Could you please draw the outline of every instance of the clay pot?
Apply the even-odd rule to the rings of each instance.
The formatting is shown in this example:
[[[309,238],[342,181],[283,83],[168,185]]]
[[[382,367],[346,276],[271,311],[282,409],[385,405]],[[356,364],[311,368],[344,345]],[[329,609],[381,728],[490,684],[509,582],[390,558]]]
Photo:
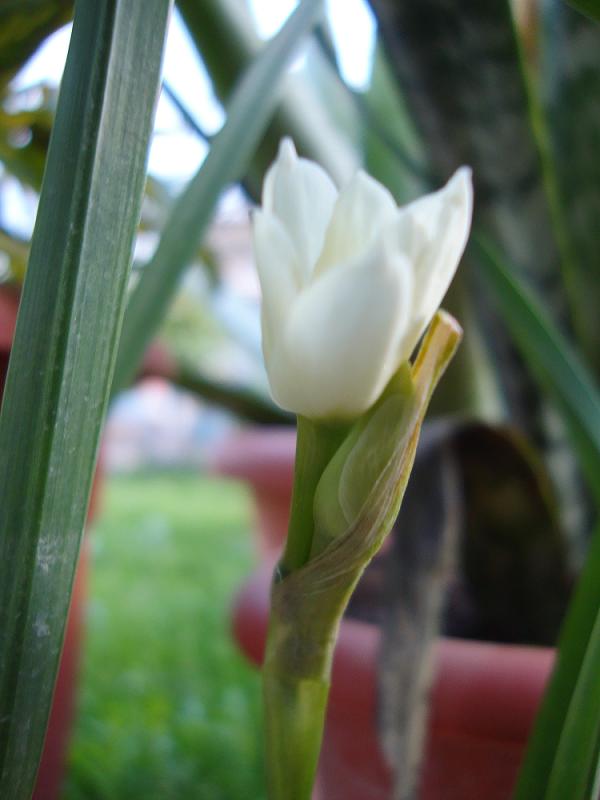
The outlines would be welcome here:
[[[436,667],[420,796],[421,800],[508,800],[514,785],[534,716],[553,662],[554,652],[549,649],[443,639],[437,642]],[[380,749],[376,729],[377,685],[377,656],[380,644],[380,633],[377,627],[351,620],[342,623],[335,655],[326,729],[320,762],[315,800],[391,800],[391,775]],[[233,609],[233,634],[243,652],[257,666],[262,660],[267,625],[270,568],[265,566],[249,580],[238,596]]]
[[[234,433],[217,446],[211,455],[209,466],[215,473],[244,481],[251,489],[255,503],[257,522],[255,528],[259,553],[268,561],[274,560],[280,552],[285,538],[288,524],[294,471],[295,428],[265,427],[248,429]]]
[[[58,798],[63,776],[70,733],[74,716],[78,667],[83,633],[83,618],[87,591],[88,545],[84,538],[75,578],[63,649],[46,736],[45,744],[40,764],[33,800],[54,800]],[[19,300],[18,291],[3,285],[0,289],[0,400],[2,395],[17,315]],[[101,489],[102,471],[100,463],[95,474],[88,514],[88,525],[97,512]]]

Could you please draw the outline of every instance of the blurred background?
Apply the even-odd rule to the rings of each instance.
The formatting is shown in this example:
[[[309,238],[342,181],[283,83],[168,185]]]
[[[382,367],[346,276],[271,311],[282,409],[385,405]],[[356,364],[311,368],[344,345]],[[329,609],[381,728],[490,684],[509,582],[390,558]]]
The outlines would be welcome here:
[[[236,183],[224,180],[192,264],[183,265],[175,294],[134,381],[113,398],[103,437],[92,514],[84,547],[89,556],[74,719],[60,797],[69,800],[191,797],[201,800],[243,800],[264,798],[259,678],[234,647],[230,631],[230,605],[236,589],[259,562],[273,557],[285,526],[293,450],[292,419],[272,405],[260,351],[259,288],[252,260],[249,215],[282,135],[292,135],[300,153],[319,161],[340,185],[361,165],[389,188],[400,204],[441,185],[462,162],[473,166],[476,192],[475,240],[445,303],[467,330],[459,356],[440,388],[431,414],[446,419],[445,436],[455,449],[466,506],[457,572],[446,614],[447,634],[552,645],[594,523],[598,496],[598,443],[590,433],[598,419],[581,393],[600,369],[597,323],[600,112],[586,101],[600,84],[600,35],[592,23],[558,0],[480,3],[437,0],[326,0],[322,21],[298,49],[280,87],[275,115]],[[135,245],[131,291],[140,285],[180,197],[218,143],[236,85],[298,5],[290,0],[179,0],[170,21],[140,228]],[[71,27],[72,3],[61,0],[28,0],[20,9],[0,10],[0,375],[5,368],[36,212],[43,168]],[[562,361],[544,360],[542,329],[566,338]],[[268,483],[276,494],[274,510],[256,509]],[[585,380],[575,384],[565,364],[583,365]],[[258,518],[268,540],[255,537]]]

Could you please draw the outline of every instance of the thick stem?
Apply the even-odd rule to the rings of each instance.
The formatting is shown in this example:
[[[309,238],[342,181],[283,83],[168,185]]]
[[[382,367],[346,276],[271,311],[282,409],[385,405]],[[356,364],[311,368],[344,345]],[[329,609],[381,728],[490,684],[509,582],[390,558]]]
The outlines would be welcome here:
[[[286,547],[279,566],[273,593],[273,601],[263,673],[268,800],[310,800],[321,744],[329,686],[329,675],[335,638],[333,634],[341,612],[324,613],[322,619],[316,622],[313,614],[306,616],[300,604],[292,610],[287,603],[282,606],[277,601],[286,577],[303,567],[309,560],[314,532],[313,506],[315,490],[324,470],[343,440],[348,428],[343,425],[333,426],[299,417],[298,422],[294,488]]]
[[[310,800],[321,746],[329,686],[329,681],[309,678],[291,678],[279,672],[275,665],[263,671],[263,687],[265,722],[268,800]]]
[[[326,606],[320,616],[316,616],[310,606],[304,607],[288,597],[286,588],[277,583],[273,586],[273,602],[263,672],[263,689],[265,721],[267,778],[269,800],[310,800],[321,747],[330,682],[331,667],[337,629],[344,605]]]
[[[401,399],[397,424],[373,424],[375,416],[360,429],[361,436],[372,437],[369,447],[364,440],[352,452],[359,462],[350,464],[340,449],[360,497],[366,497],[345,529],[338,531],[336,519],[330,542],[310,557],[315,531],[314,500],[319,479],[351,428],[333,427],[299,418],[295,483],[287,546],[272,588],[270,624],[263,670],[269,800],[310,800],[321,744],[334,647],[340,621],[349,598],[364,569],[392,526],[411,470],[421,423],[433,390],[458,345],[461,333],[459,325],[448,314],[437,312],[411,372],[411,381],[407,384],[402,366],[393,385]],[[339,484],[335,480],[325,486],[332,503],[338,501]],[[384,393],[381,404],[373,405],[374,416],[387,408],[391,397]],[[374,457],[382,448],[387,451],[384,458]],[[319,531],[325,523],[319,518]]]
[[[280,570],[284,575],[303,566],[309,560],[314,529],[313,510],[314,494],[319,480],[325,468],[347,433],[348,427],[344,425],[333,425],[309,420],[299,416],[297,426],[297,439],[294,484],[288,534],[284,552],[280,564]]]

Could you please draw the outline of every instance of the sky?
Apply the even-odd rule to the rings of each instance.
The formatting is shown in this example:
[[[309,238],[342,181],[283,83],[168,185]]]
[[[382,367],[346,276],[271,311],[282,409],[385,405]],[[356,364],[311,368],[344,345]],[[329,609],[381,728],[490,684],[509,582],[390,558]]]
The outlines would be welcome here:
[[[209,133],[216,132],[224,120],[223,110],[213,94],[209,78],[200,63],[179,15],[175,11],[171,21],[165,50],[164,77],[199,123]],[[206,153],[207,147],[196,134],[187,129],[180,116],[166,97],[161,97],[158,104],[154,135],[149,158],[149,172],[159,178],[180,182],[192,176],[198,168]],[[368,79],[374,32],[373,18],[363,0],[327,0],[326,8],[342,71],[348,83],[357,88],[365,87]],[[18,76],[17,82],[20,87],[30,86],[42,80],[57,86],[64,68],[70,32],[70,25],[52,36]],[[274,35],[298,3],[293,0],[247,0],[255,18],[258,32],[264,39]]]

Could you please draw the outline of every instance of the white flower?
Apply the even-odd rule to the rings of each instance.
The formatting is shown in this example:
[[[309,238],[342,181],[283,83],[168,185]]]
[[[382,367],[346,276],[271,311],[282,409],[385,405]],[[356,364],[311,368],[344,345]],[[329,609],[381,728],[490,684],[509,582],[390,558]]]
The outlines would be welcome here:
[[[262,208],[253,215],[254,249],[263,296],[262,311],[263,351],[273,398],[283,408],[312,419],[344,419],[359,416],[375,402],[400,364],[408,359],[445,295],[463,252],[470,229],[472,209],[471,169],[462,166],[444,188],[399,209],[386,188],[360,170],[339,193],[330,178],[317,164],[298,157],[291,140],[285,139],[264,181]]]

